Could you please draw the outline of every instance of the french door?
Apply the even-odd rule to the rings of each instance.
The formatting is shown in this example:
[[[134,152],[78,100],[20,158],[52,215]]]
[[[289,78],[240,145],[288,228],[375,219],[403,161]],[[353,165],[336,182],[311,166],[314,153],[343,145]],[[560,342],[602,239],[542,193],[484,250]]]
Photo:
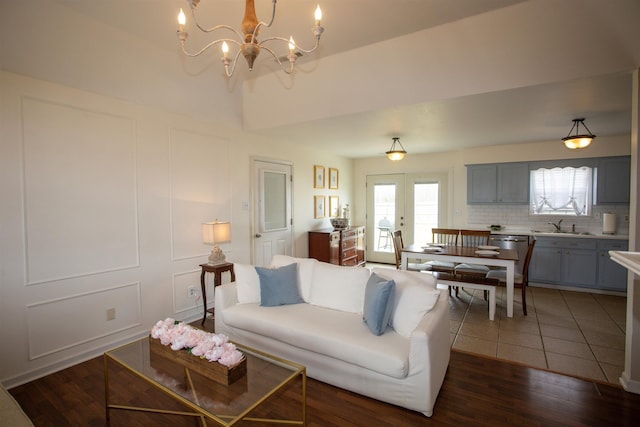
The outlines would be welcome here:
[[[415,243],[428,243],[431,239],[431,229],[435,227],[444,226],[447,218],[447,174],[390,174],[388,175],[367,175],[366,229],[367,243],[367,261],[394,264],[395,258],[392,236],[393,230],[402,230],[404,245]]]

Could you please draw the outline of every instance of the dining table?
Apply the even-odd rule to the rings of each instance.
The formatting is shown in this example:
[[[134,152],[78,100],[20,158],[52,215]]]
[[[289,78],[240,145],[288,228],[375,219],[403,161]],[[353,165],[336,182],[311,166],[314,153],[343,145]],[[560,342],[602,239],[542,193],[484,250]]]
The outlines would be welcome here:
[[[496,247],[483,247],[451,245],[444,245],[434,243],[425,245],[413,244],[402,248],[401,253],[401,269],[408,270],[409,259],[416,259],[422,261],[430,261],[432,260],[450,262],[457,264],[462,263],[485,265],[491,267],[502,267],[506,269],[506,289],[507,317],[513,317],[514,286],[515,270],[515,266],[519,259],[517,251],[512,249],[504,249]],[[464,287],[464,282],[460,286]]]

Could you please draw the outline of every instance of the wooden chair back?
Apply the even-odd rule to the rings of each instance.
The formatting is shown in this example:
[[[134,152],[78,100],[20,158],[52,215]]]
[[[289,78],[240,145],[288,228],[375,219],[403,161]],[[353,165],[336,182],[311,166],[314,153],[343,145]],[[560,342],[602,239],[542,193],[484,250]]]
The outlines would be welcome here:
[[[401,264],[401,250],[404,246],[403,243],[402,234],[401,230],[397,230],[393,231],[393,240],[392,238],[394,248],[396,263],[396,268],[400,270]]]
[[[433,228],[432,231],[432,243],[440,243],[448,245],[457,245],[458,243],[459,229]]]
[[[465,230],[460,230],[461,245],[468,247],[475,247],[483,245],[488,245],[489,243],[491,231],[489,230]]]
[[[522,288],[528,286],[528,273],[529,267],[533,252],[536,241],[536,239],[532,237],[528,247],[528,249],[523,266],[522,273]]]

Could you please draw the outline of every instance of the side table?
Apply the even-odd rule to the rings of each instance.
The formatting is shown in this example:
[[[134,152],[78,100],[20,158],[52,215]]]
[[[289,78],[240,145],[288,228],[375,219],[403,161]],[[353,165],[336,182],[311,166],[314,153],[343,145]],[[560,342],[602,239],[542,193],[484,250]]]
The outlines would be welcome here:
[[[202,294],[204,311],[203,318],[201,324],[204,325],[206,319],[207,313],[207,301],[205,281],[205,273],[214,273],[214,288],[222,284],[222,273],[228,271],[230,272],[232,282],[235,281],[235,275],[233,265],[233,263],[225,262],[226,263],[215,264],[217,265],[203,264],[200,265],[202,269],[201,276],[201,290]]]

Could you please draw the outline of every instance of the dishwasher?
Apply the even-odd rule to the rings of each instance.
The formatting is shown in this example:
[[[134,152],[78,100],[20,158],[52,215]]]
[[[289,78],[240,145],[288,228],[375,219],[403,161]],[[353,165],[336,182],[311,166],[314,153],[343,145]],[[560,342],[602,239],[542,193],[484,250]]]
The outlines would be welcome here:
[[[515,264],[516,273],[521,274],[524,262],[528,251],[529,239],[529,235],[514,235],[492,234],[490,237],[490,245],[496,246],[502,249],[512,249],[517,251],[519,261]]]

